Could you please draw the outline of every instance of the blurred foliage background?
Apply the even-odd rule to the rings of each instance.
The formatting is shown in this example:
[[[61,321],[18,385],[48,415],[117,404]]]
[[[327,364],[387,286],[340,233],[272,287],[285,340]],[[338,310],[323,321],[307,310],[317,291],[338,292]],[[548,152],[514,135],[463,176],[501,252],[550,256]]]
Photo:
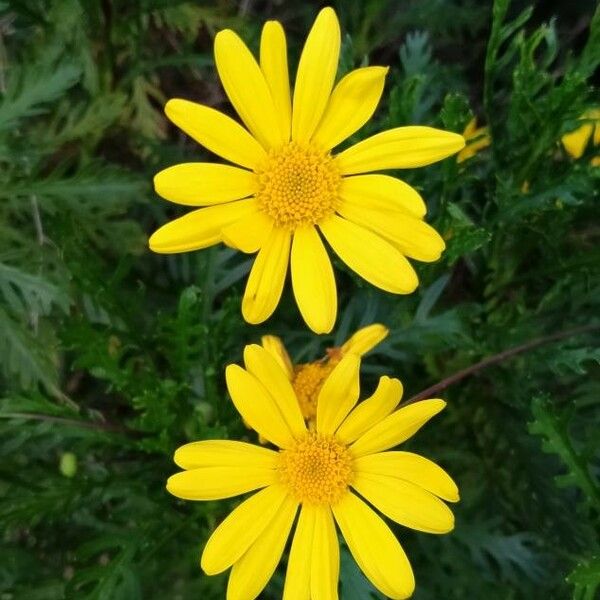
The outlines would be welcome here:
[[[181,503],[164,490],[174,449],[185,441],[222,436],[251,439],[225,394],[224,365],[240,360],[243,346],[268,332],[282,336],[297,361],[314,360],[358,327],[378,320],[391,328],[390,337],[363,363],[364,392],[384,373],[402,378],[409,397],[481,360],[525,343],[529,350],[510,354],[445,389],[448,408],[409,444],[413,450],[437,460],[455,477],[461,490],[456,531],[441,537],[397,531],[417,574],[417,599],[595,599],[600,592],[599,375],[600,272],[599,171],[591,162],[600,151],[591,140],[582,157],[573,160],[559,143],[562,135],[579,127],[578,117],[599,103],[600,15],[595,2],[438,0],[340,0],[334,3],[345,32],[341,73],[363,63],[391,65],[385,95],[374,119],[359,135],[403,124],[425,123],[461,132],[474,115],[488,127],[493,143],[463,163],[451,158],[438,165],[399,174],[423,192],[431,221],[447,239],[448,249],[438,264],[417,264],[422,284],[414,295],[399,298],[370,288],[347,271],[339,272],[340,313],[335,336],[313,337],[301,321],[288,291],[275,316],[261,328],[244,325],[239,306],[250,259],[222,247],[180,256],[156,257],[146,247],[147,235],[181,210],[155,197],[150,182],[155,171],[184,160],[204,160],[208,154],[165,121],[161,107],[169,97],[183,97],[229,110],[213,68],[212,40],[217,29],[233,27],[256,49],[263,21],[277,17],[287,28],[292,65],[321,2],[312,1],[14,0],[0,2],[0,487],[0,599],[5,600],[188,598],[223,599],[226,577],[205,578],[198,566],[200,550],[212,529],[234,503]],[[379,598],[343,551],[341,597],[345,600]],[[281,597],[281,568],[262,597]]]

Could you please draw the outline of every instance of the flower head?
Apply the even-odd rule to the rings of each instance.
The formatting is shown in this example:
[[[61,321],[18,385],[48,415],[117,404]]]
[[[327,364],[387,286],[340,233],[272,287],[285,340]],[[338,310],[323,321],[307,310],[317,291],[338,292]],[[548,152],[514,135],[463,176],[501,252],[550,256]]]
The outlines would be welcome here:
[[[491,138],[488,127],[477,127],[477,121],[476,117],[473,117],[466,126],[463,132],[463,136],[467,144],[467,146],[460,151],[457,156],[457,162],[460,163],[465,161],[474,156],[483,149],[489,146],[491,142]]]
[[[210,440],[187,444],[175,452],[175,462],[184,470],[168,479],[167,488],[175,496],[190,500],[212,500],[256,492],[238,505],[213,532],[203,551],[201,565],[206,574],[217,574],[231,568],[227,591],[227,600],[252,600],[260,594],[278,565],[294,523],[295,529],[288,560],[283,600],[337,598],[339,570],[339,547],[336,523],[359,567],[378,589],[392,599],[408,598],[414,591],[414,575],[403,549],[379,513],[404,526],[430,533],[444,534],[454,528],[453,514],[443,501],[459,501],[457,486],[438,465],[414,453],[389,450],[409,438],[446,405],[439,399],[425,400],[397,409],[403,389],[398,380],[383,376],[372,396],[359,403],[359,357],[352,353],[345,354],[327,377],[319,393],[315,429],[307,429],[292,385],[280,363],[263,346],[249,345],[244,350],[245,368],[229,364],[225,377],[234,404],[244,419],[275,447],[270,449],[238,441]]]
[[[156,192],[169,201],[200,208],[159,228],[150,239],[150,247],[158,253],[175,253],[201,249],[221,242],[247,253],[257,253],[244,294],[241,310],[248,323],[263,323],[278,305],[289,264],[293,289],[303,319],[317,334],[331,331],[337,314],[337,293],[332,265],[322,237],[350,268],[377,287],[399,295],[413,292],[419,281],[407,257],[426,262],[437,260],[445,247],[441,236],[423,220],[426,210],[420,195],[402,180],[370,172],[424,166],[452,155],[465,146],[463,136],[423,126],[400,127],[379,133],[333,155],[332,150],[363,126],[371,118],[382,94],[387,68],[376,66],[355,69],[336,83],[341,31],[335,12],[327,7],[319,13],[302,50],[292,93],[289,82],[286,37],[279,22],[267,21],[262,31],[259,62],[232,30],[219,31],[215,39],[215,62],[224,90],[244,125],[211,108],[181,99],[170,100],[164,109],[169,119],[198,142],[234,165],[196,162],[175,165],[155,175]]]
[[[572,158],[577,159],[582,156],[591,137],[592,138],[594,147],[600,145],[600,109],[590,109],[583,114],[579,120],[586,121],[574,130],[562,136],[561,141],[566,151]],[[596,156],[592,160],[592,164],[596,166],[595,162]]]

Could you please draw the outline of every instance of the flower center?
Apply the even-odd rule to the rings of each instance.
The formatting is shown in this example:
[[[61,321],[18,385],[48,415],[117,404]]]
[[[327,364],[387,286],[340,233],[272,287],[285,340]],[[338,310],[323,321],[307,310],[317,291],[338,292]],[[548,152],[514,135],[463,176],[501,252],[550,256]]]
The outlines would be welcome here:
[[[258,181],[258,190],[256,196],[260,209],[274,219],[276,226],[292,229],[305,225],[313,225],[336,210],[339,201],[338,190],[341,180],[341,176],[330,156],[308,145],[302,145],[295,142],[290,142],[282,147],[271,151],[263,168],[257,171]]]
[[[305,420],[312,421],[316,418],[318,394],[325,380],[332,370],[334,366],[328,362],[312,362],[314,363],[301,364],[296,367],[292,384],[297,397],[301,412]]]
[[[335,437],[322,435],[310,431],[292,447],[280,451],[279,460],[279,470],[283,483],[289,488],[290,492],[298,501],[313,504],[335,504],[347,489],[353,478],[353,461],[351,455],[346,446],[339,442]]]

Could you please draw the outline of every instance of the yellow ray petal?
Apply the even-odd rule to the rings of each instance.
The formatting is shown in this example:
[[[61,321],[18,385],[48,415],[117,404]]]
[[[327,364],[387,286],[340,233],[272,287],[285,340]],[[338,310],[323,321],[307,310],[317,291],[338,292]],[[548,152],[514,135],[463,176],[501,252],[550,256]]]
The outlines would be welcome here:
[[[204,440],[186,444],[177,449],[174,456],[174,462],[183,469],[195,469],[200,467],[219,466],[232,466],[266,468],[276,468],[278,453],[256,445],[238,441],[222,440]]]
[[[333,91],[324,114],[314,134],[312,142],[326,151],[330,150],[361,128],[372,116],[378,104],[382,94],[386,75],[388,71],[387,67],[374,66],[355,69],[340,80]]]
[[[343,422],[336,433],[336,437],[347,444],[355,441],[363,434],[390,414],[397,406],[402,396],[403,389],[400,381],[383,375],[379,381],[378,386],[372,396],[357,405]]]
[[[311,600],[337,600],[340,563],[339,544],[331,511],[330,506],[317,506],[315,512],[315,526],[312,551],[310,555],[311,559]]]
[[[261,323],[271,316],[279,301],[282,292],[288,265],[290,249],[291,233],[284,229],[274,228],[259,252],[253,266],[248,279],[242,303],[242,312],[245,319],[248,323],[255,324]]]
[[[253,195],[257,190],[256,175],[250,171],[227,165],[208,163],[183,163],[168,168],[158,173],[154,178],[154,185],[156,193],[168,200],[180,204],[194,206],[204,206],[222,203],[244,198]]]
[[[355,332],[341,347],[342,354],[353,353],[362,356],[379,344],[382,340],[386,338],[389,332],[388,328],[380,324],[376,323],[369,326],[364,327]]]
[[[393,213],[372,209],[366,206],[344,200],[338,208],[338,212],[347,219],[359,225],[367,227],[377,234],[392,242],[404,254],[419,261],[430,262],[438,260],[445,247],[445,242],[435,229],[423,221],[408,215],[397,212]]]
[[[316,426],[319,433],[332,435],[340,424],[357,402],[360,391],[359,371],[360,367],[360,358],[353,354],[346,354],[334,368],[323,384],[319,393],[317,404],[317,417]]]
[[[301,509],[289,556],[282,600],[311,600],[310,596],[311,562],[310,558],[313,546],[316,516],[316,507],[304,504]]]
[[[359,275],[372,284],[386,291],[399,294],[408,294],[413,292],[418,284],[417,275],[407,259],[394,247],[388,242],[368,229],[335,215],[322,221],[319,226],[325,237],[341,260]]]
[[[223,227],[247,215],[255,210],[256,200],[251,198],[244,200],[202,208],[189,213],[164,225],[152,234],[149,240],[149,246],[154,252],[167,254],[190,251],[209,247],[222,241],[221,231]]]
[[[378,452],[394,447],[412,436],[430,419],[437,414],[445,407],[446,403],[440,399],[430,399],[417,402],[400,409],[385,418],[362,435],[351,447],[352,452],[355,457]]]
[[[283,343],[279,337],[271,335],[266,335],[261,337],[261,344],[278,362],[285,372],[287,377],[291,381],[294,375],[293,368],[293,364],[289,355]]]
[[[449,502],[457,502],[459,498],[458,488],[453,480],[443,469],[433,462],[419,455],[408,452],[394,451],[389,451],[380,453],[367,455],[356,459],[355,464],[356,471],[370,474],[383,475],[388,477],[406,480],[423,488]]]
[[[562,136],[561,141],[566,151],[572,158],[577,159],[582,156],[592,134],[594,127],[592,123],[585,123],[573,131]]]
[[[232,162],[251,169],[257,168],[266,158],[266,152],[254,137],[238,123],[226,115],[212,108],[182,99],[170,99],[165,106],[165,114],[174,124],[200,144],[212,152]]]
[[[299,437],[306,433],[306,427],[299,407],[297,398],[290,381],[284,371],[270,353],[261,346],[253,344],[245,346],[244,353],[244,361],[247,370],[256,377],[272,397],[292,434]]]
[[[283,448],[289,447],[293,442],[293,434],[286,419],[283,415],[278,404],[256,377],[237,365],[227,365],[226,372],[226,383],[233,402],[239,413],[249,425],[262,436],[276,445]]]
[[[296,229],[294,233],[291,252],[291,273],[294,295],[301,314],[308,326],[317,334],[329,333],[335,323],[337,311],[337,290],[332,265],[326,250],[314,226],[307,226]]]
[[[297,502],[288,497],[284,501],[272,520],[267,526],[264,531],[239,560],[234,563],[228,582],[227,593],[227,600],[253,600],[259,595],[266,585],[274,572],[280,560],[296,514],[298,506]]]
[[[272,230],[273,226],[273,220],[257,208],[242,218],[228,225],[222,229],[222,238],[224,243],[231,247],[239,250],[245,253],[255,253],[264,245]]]
[[[271,93],[274,102],[282,133],[285,141],[289,140],[291,128],[291,103],[286,40],[285,33],[280,23],[276,21],[267,21],[263,27],[260,45],[260,66]]]
[[[383,593],[394,600],[409,598],[413,593],[415,585],[413,572],[405,553],[389,528],[379,516],[361,500],[349,492],[333,508],[335,518],[351,552],[360,568],[372,583]]]
[[[225,29],[216,34],[214,45],[215,61],[221,81],[229,99],[242,120],[258,141],[266,148],[278,147],[284,140],[284,136],[280,129],[275,106],[272,96],[264,76],[258,64],[243,41],[231,30]]]
[[[286,499],[287,492],[281,485],[272,485],[256,493],[237,506],[215,530],[209,539],[204,549],[201,559],[201,566],[206,574],[211,575],[221,573],[238,561],[262,533],[272,520]]]
[[[340,189],[340,196],[348,203],[382,211],[387,213],[402,212],[409,214],[419,219],[426,215],[426,206],[420,195],[413,187],[398,179],[387,175],[373,174],[343,177]]]
[[[458,134],[429,127],[417,126],[410,126],[396,128],[382,132],[364,140],[349,148],[336,157],[336,161],[342,173],[346,175],[388,169],[414,168],[430,164],[443,159],[461,150],[465,144],[464,138]]]
[[[292,139],[301,142],[308,142],[313,134],[326,108],[336,76],[341,42],[341,35],[336,13],[328,6],[320,11],[306,40],[299,63],[293,97],[292,126]]]

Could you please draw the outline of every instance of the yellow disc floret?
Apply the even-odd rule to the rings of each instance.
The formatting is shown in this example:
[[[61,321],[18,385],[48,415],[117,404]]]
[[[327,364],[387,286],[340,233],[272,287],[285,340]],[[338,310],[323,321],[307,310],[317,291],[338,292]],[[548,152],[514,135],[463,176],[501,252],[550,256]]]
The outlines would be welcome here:
[[[347,489],[353,478],[353,461],[349,450],[333,436],[322,435],[312,431],[306,434],[302,439],[296,441],[295,446],[280,451],[279,470],[282,481],[288,488],[291,495],[300,502],[316,505],[321,504],[335,504],[341,497]]]
[[[332,370],[334,365],[327,362],[316,362],[298,365],[295,371],[292,383],[304,419],[310,423],[316,418],[318,394],[325,380]]]
[[[271,151],[263,167],[257,171],[258,181],[258,190],[256,196],[260,209],[274,219],[276,226],[292,229],[305,225],[313,225],[336,210],[339,202],[338,190],[341,180],[341,176],[331,157],[315,148],[295,142],[290,142],[282,147]]]

